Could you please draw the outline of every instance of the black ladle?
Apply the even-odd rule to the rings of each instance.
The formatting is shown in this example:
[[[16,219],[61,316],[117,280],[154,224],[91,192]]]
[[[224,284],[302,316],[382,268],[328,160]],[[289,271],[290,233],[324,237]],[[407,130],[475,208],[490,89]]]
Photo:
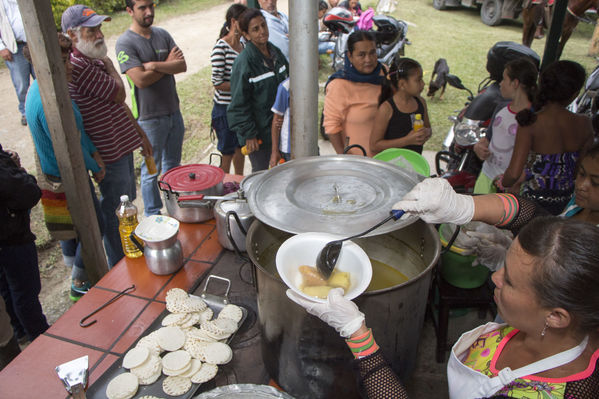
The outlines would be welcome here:
[[[392,210],[389,216],[374,226],[363,232],[343,239],[328,242],[320,252],[317,258],[316,263],[317,270],[321,273],[324,278],[328,279],[332,273],[337,263],[342,247],[344,241],[363,236],[378,228],[390,220],[397,220],[403,216],[405,212],[402,210]]]

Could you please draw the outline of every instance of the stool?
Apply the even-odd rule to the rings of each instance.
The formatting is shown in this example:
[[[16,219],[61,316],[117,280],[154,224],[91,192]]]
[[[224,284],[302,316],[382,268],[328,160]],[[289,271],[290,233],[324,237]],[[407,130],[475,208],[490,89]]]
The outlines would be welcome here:
[[[484,317],[488,309],[495,318],[497,312],[493,297],[494,284],[488,279],[481,287],[470,289],[464,289],[453,286],[442,279],[439,268],[443,266],[438,262],[433,276],[433,280],[429,297],[429,310],[432,316],[437,340],[436,345],[436,358],[437,362],[441,363],[445,361],[446,352],[450,347],[447,342],[450,309],[479,307],[479,319]],[[435,303],[434,298],[436,292],[438,295],[438,319],[435,318]]]

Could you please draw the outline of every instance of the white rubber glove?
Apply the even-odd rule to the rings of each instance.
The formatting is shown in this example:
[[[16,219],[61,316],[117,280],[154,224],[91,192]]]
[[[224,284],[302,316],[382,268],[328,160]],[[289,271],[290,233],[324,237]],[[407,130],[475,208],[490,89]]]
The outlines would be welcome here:
[[[343,338],[348,338],[360,328],[365,319],[364,313],[360,312],[356,304],[349,300],[343,298],[343,289],[339,288],[335,288],[330,291],[326,302],[322,303],[306,299],[290,289],[286,291],[287,296],[294,302],[305,308],[307,312],[319,318],[337,331]]]
[[[418,184],[398,202],[393,205],[393,210],[403,210],[407,213],[419,216],[423,221],[434,224],[443,223],[453,223],[459,225],[466,224],[472,220],[474,213],[474,202],[472,196],[460,194],[457,194],[446,179],[440,178],[428,178]]]

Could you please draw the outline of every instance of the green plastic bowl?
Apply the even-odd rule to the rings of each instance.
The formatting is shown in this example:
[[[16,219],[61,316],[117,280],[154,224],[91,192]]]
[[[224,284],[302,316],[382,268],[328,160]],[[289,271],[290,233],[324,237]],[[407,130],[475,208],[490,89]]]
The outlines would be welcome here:
[[[477,257],[474,255],[462,255],[465,249],[452,245],[451,249],[441,255],[442,264],[441,271],[441,275],[444,280],[455,287],[466,289],[471,289],[480,287],[487,279],[490,271],[486,266],[478,265],[473,267],[472,264]],[[448,241],[443,236],[441,227],[439,231],[441,243],[445,247]]]
[[[430,167],[427,160],[420,154],[412,150],[401,148],[389,148],[379,153],[373,157],[375,159],[388,162],[392,161],[401,156],[413,167],[414,171],[426,177],[430,176]],[[392,163],[400,167],[403,167],[401,159]]]

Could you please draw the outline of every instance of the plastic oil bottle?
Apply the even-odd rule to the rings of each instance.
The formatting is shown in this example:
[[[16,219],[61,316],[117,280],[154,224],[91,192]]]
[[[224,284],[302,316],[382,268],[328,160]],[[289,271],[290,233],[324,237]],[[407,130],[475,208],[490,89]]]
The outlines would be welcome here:
[[[423,128],[424,127],[424,123],[422,119],[422,115],[418,113],[414,115],[413,128],[414,131],[417,131]]]
[[[130,236],[134,231],[138,224],[137,216],[138,212],[137,208],[129,199],[128,195],[122,195],[120,198],[121,202],[116,212],[116,214],[119,220],[119,230],[122,246],[125,256],[132,258],[137,258],[142,256],[143,254],[131,240]]]

